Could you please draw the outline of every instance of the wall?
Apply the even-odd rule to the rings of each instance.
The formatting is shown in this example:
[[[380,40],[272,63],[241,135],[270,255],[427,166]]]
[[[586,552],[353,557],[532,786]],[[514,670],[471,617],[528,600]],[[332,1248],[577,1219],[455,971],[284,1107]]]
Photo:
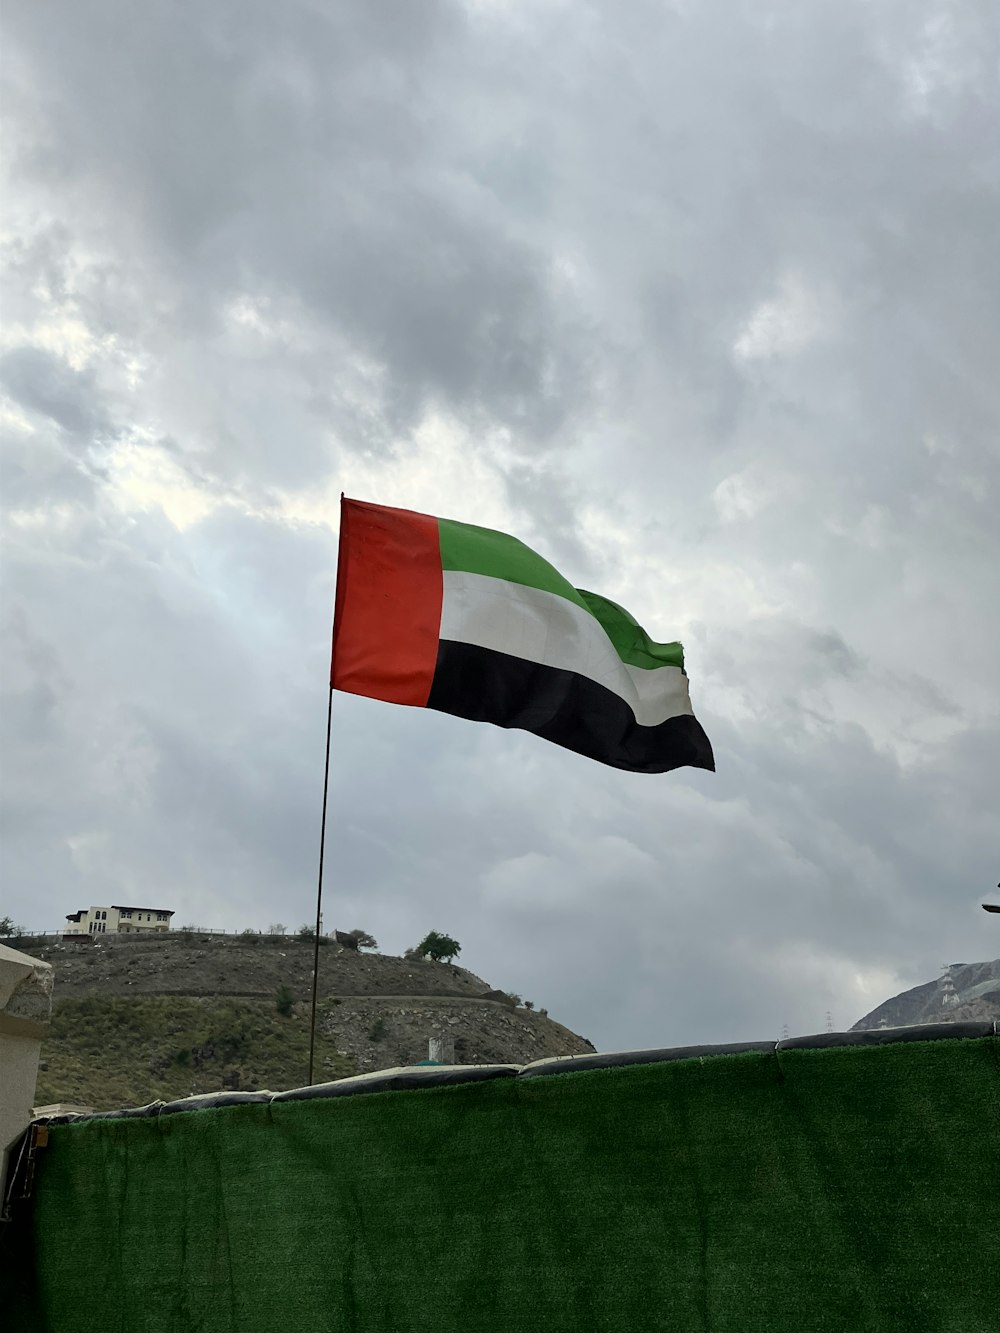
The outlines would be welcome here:
[[[32,1211],[20,1217],[5,1281],[16,1326],[57,1332],[270,1333],[281,1328],[421,1333],[628,1333],[660,1329],[744,1333],[943,1333],[995,1333],[1000,1297],[1000,1175],[998,1041],[992,1036],[813,1049],[784,1048],[552,1074],[497,1077],[496,1081],[310,1100],[274,1098],[138,1118],[105,1118],[54,1126],[39,1166]]]
[[[53,971],[50,965],[30,957],[6,945],[0,944],[0,1200],[3,1199],[10,1146],[23,1132],[30,1119],[34,1100],[41,1043],[46,1033],[51,1007]]]

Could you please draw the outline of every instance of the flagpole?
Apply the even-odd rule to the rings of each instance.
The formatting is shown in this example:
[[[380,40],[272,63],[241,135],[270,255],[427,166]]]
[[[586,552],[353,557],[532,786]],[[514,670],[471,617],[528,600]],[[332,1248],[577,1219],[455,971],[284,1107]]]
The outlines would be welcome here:
[[[322,915],[322,897],[330,760],[333,688],[332,683],[329,691],[324,770],[324,778],[321,821],[314,943],[308,1070],[308,1086],[313,1085],[317,1005],[319,952]]]

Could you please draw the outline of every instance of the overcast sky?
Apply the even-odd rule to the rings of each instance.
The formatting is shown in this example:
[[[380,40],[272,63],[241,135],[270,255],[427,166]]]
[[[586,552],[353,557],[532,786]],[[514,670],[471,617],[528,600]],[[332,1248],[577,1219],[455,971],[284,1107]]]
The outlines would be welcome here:
[[[87,904],[150,902],[204,926],[299,926],[313,915],[339,493],[504,529],[545,553],[572,581],[624,602],[655,638],[684,640],[694,708],[714,743],[718,773],[623,774],[518,733],[338,694],[334,699],[326,926],[367,928],[393,953],[435,927],[461,940],[461,961],[495,985],[522,993],[604,1049],[759,1038],[839,1027],[949,963],[997,956],[1000,933],[979,905],[1000,879],[1000,79],[1000,9],[993,0],[627,0],[285,0],[12,2],[5,7],[3,248],[3,913],[48,930]]]

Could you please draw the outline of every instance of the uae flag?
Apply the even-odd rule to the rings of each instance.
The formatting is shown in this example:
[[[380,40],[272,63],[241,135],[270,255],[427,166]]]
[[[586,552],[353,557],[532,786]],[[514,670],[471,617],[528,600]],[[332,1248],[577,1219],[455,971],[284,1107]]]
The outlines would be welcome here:
[[[634,772],[664,772],[685,765],[714,770],[713,750],[691,707],[681,644],[653,642],[627,611],[602,596],[574,588],[554,567],[517,539],[494,531],[409,511],[344,499],[342,503],[331,684],[335,689],[399,704],[430,708],[476,721],[521,729],[602,763]]]

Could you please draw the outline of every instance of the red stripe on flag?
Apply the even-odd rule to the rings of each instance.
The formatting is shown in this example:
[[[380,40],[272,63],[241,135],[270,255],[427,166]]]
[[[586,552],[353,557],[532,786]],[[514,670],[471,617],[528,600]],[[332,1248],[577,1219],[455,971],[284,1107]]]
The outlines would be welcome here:
[[[331,676],[332,688],[394,703],[426,706],[437,660],[443,588],[438,521],[431,516],[342,498],[341,521]]]

